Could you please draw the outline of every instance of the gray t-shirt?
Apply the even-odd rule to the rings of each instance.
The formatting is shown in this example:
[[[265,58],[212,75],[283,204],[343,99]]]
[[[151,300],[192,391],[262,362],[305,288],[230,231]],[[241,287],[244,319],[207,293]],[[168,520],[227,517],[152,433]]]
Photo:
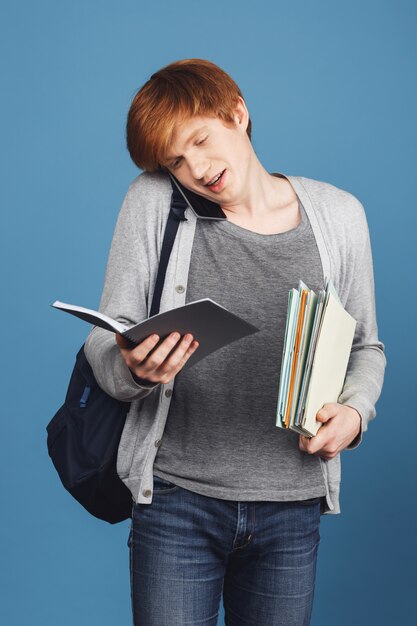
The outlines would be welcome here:
[[[316,292],[324,286],[322,267],[316,242],[306,213],[300,201],[301,222],[295,229],[279,234],[258,234],[227,221],[199,220],[194,237],[186,298],[186,302],[208,297],[260,328],[260,332],[241,339],[216,351],[188,370],[177,374],[166,425],[154,465],[154,474],[192,491],[208,496],[231,500],[296,500],[325,495],[326,489],[319,458],[300,451],[298,445],[299,435],[291,430],[283,430],[275,425],[279,382],[289,290],[298,286],[299,278]]]

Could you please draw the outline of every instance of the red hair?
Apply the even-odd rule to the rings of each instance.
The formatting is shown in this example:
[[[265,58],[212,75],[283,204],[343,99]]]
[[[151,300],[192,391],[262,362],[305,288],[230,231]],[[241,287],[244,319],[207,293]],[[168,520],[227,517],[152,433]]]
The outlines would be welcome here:
[[[226,123],[233,123],[233,111],[238,101],[238,96],[243,97],[239,87],[227,73],[212,62],[201,59],[184,59],[170,64],[155,72],[147,82],[138,90],[133,99],[127,116],[126,133],[127,148],[133,161],[139,168],[151,172],[164,169],[162,165],[166,160],[175,125],[193,116],[200,116],[218,117]],[[251,122],[249,118],[247,133],[251,139]]]

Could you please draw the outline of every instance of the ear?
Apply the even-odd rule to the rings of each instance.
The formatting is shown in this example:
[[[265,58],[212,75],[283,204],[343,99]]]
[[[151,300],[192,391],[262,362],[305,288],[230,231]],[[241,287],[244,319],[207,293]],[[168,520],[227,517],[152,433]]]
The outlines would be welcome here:
[[[238,101],[234,109],[234,117],[235,123],[238,129],[242,129],[245,133],[249,122],[249,113],[244,100],[241,96],[238,96]]]

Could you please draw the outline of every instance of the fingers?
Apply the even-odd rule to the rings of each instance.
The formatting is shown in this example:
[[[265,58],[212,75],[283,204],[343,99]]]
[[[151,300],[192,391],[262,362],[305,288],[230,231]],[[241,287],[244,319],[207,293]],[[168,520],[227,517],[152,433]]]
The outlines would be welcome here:
[[[184,365],[186,362],[195,351],[199,345],[198,341],[192,341],[192,337],[191,336],[191,340],[185,343],[185,348],[188,344],[188,347],[183,355],[179,360],[176,366],[176,373],[181,370]]]
[[[127,365],[134,373],[137,377],[152,382],[160,382],[165,384],[171,380],[184,365],[197,348],[199,344],[198,341],[193,341],[193,336],[189,333],[183,337],[177,332],[171,334],[157,347],[159,339],[158,335],[151,335],[133,349],[126,348],[126,343],[123,337],[116,335],[116,341],[120,348],[124,359]]]
[[[333,435],[328,435],[328,426],[324,425],[319,430],[316,435],[310,438],[302,435],[299,436],[299,450],[310,455],[315,454],[327,461],[335,457],[339,450]]]
[[[302,439],[302,444],[305,451],[310,454],[320,453],[321,454],[324,450],[328,443],[329,435],[329,425],[324,425],[319,428],[315,436],[309,437],[300,435],[300,439]]]
[[[308,446],[309,438],[303,435],[300,435],[299,438],[299,449],[304,452],[308,452]]]
[[[198,347],[198,341],[193,341],[193,335],[187,334],[181,339],[180,333],[174,333],[167,338],[145,361],[140,367],[138,371],[142,371],[141,377],[145,377],[151,380],[160,382],[165,384],[171,381]]]
[[[327,455],[325,451],[318,446],[314,440],[317,436],[310,438],[300,435],[299,438],[299,450],[308,454],[316,454],[325,460],[329,460],[331,457]]]
[[[142,342],[133,348],[131,343],[119,334],[116,334],[116,340],[121,350],[127,364],[129,368],[135,367],[144,360],[155,347],[159,340],[159,336],[155,334],[149,336]]]
[[[146,368],[149,368],[151,371],[157,369],[163,364],[167,367],[168,364],[166,362],[169,357],[170,362],[169,364],[171,367],[176,366],[182,355],[188,347],[192,339],[192,335],[188,334],[181,339],[181,336],[177,331],[169,335],[147,359]],[[182,348],[181,356],[178,352],[178,348]],[[177,348],[174,353],[174,348]]]

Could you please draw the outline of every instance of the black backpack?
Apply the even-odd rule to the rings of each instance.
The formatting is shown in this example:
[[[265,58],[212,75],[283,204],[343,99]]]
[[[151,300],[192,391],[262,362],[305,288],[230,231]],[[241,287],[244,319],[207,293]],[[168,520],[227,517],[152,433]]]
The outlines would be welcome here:
[[[116,466],[118,447],[130,403],[117,400],[105,393],[99,386],[85,355],[83,345],[77,355],[64,403],[54,416],[47,426],[47,444],[48,452],[66,490],[92,515],[112,524],[120,522],[131,517],[133,502],[131,493],[118,476]],[[170,210],[165,231],[150,316],[159,313],[160,302],[167,266],[180,221],[185,219],[184,213],[188,204],[176,180],[170,175],[173,190]],[[195,200],[201,201],[201,197],[197,196]]]

